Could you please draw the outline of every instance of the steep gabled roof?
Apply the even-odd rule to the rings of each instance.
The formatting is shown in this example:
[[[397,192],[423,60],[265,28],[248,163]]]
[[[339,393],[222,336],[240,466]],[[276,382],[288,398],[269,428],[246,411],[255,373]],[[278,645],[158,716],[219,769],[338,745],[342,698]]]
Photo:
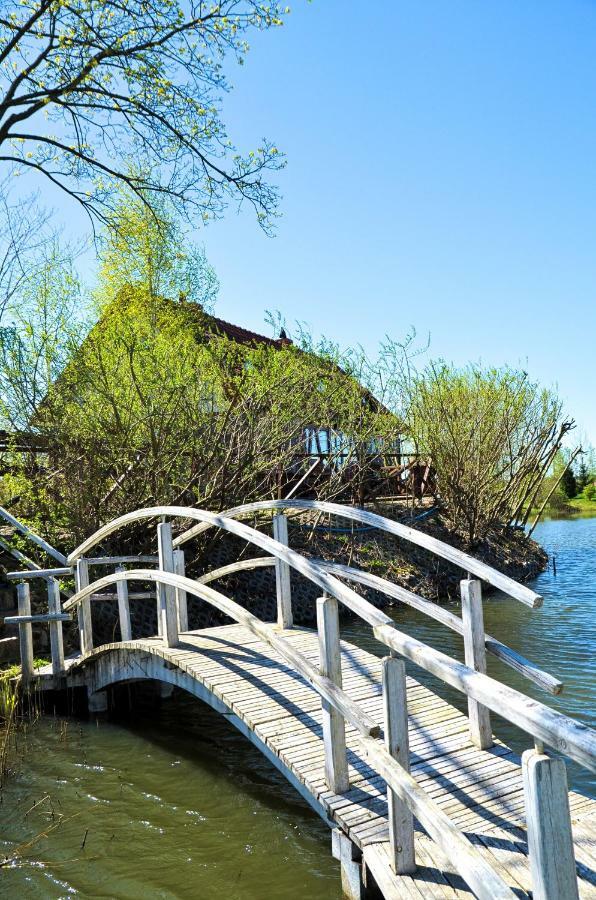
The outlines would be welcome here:
[[[187,312],[196,316],[209,334],[213,336],[224,336],[236,343],[248,346],[269,346],[279,349],[292,344],[291,340],[284,336],[277,338],[268,337],[252,331],[241,326],[226,321],[208,312],[199,304],[189,301],[180,300],[178,301],[168,300],[168,302],[178,305],[183,305]]]
[[[223,334],[235,342],[247,345],[265,345],[279,348],[291,342],[287,339],[280,338],[276,339],[261,335],[242,327],[213,316],[209,315],[207,322],[207,328],[213,328],[214,333]]]

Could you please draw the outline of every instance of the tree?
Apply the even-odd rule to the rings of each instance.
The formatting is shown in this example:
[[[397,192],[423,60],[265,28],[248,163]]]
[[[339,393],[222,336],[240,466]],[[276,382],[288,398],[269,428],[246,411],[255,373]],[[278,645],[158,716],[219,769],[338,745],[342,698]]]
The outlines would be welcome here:
[[[0,331],[0,421],[4,427],[16,430],[27,430],[39,405],[64,367],[68,358],[89,327],[80,283],[74,267],[75,250],[68,246],[61,246],[54,235],[30,260],[31,270],[19,281],[8,307],[7,324]]]
[[[430,456],[436,472],[440,495],[454,523],[465,528],[470,545],[484,537],[491,526],[525,521],[564,437],[573,426],[573,422],[561,420],[561,403],[554,395],[530,381],[526,373],[508,369],[485,369],[473,364],[461,369],[440,361],[428,365],[423,371],[410,377],[408,391],[408,430],[419,449]]]
[[[578,494],[578,483],[572,466],[568,466],[564,471],[561,481],[561,489],[567,498],[572,499]],[[580,464],[580,470],[581,468],[581,462]]]
[[[586,456],[582,454],[579,461],[577,480],[577,489],[576,493],[581,493],[591,481],[590,468],[586,460]]]
[[[277,202],[277,191],[265,179],[267,171],[278,169],[284,163],[276,147],[264,139],[257,151],[240,156],[229,141],[221,118],[220,97],[229,87],[223,64],[229,56],[241,63],[248,49],[247,36],[252,32],[282,25],[282,5],[258,0],[224,0],[216,4],[160,0],[4,0],[0,14],[0,163],[37,173],[70,195],[94,218],[109,219],[115,186],[123,183],[147,204],[160,193],[194,209],[203,220],[219,215],[230,199],[252,204],[263,227],[269,227]],[[143,160],[142,167],[129,168],[128,159]]]
[[[120,189],[110,222],[99,240],[101,265],[95,297],[100,310],[112,301],[120,291],[136,284],[150,298],[166,297],[194,302],[209,310],[215,302],[219,288],[219,283],[215,272],[208,262],[203,249],[189,242],[176,216],[175,207],[162,197],[151,198],[151,208],[128,191]]]
[[[281,476],[295,479],[311,467],[304,436],[310,428],[326,429],[333,439],[332,452],[342,465],[329,458],[318,473],[321,495],[332,497],[348,490],[361,476],[362,449],[396,433],[396,419],[373,402],[330,345],[319,353],[296,346],[244,345],[214,334],[203,304],[212,301],[214,276],[203,255],[181,245],[178,230],[166,218],[148,238],[144,207],[122,204],[119,231],[109,230],[102,243],[104,253],[96,304],[100,317],[84,341],[53,349],[56,363],[47,392],[35,391],[35,410],[28,420],[48,448],[44,474],[26,458],[4,478],[4,494],[18,499],[17,514],[56,541],[80,539],[103,522],[131,509],[156,503],[178,503],[222,509],[240,502],[278,496]],[[35,379],[28,375],[23,386],[35,387]],[[191,297],[179,288],[192,284]],[[173,291],[172,297],[160,293],[167,288]]]
[[[11,194],[8,177],[0,185],[0,323],[2,323],[5,311],[34,272],[39,254],[45,246],[53,240],[54,235],[47,229],[48,215],[38,207],[36,196],[18,197]]]

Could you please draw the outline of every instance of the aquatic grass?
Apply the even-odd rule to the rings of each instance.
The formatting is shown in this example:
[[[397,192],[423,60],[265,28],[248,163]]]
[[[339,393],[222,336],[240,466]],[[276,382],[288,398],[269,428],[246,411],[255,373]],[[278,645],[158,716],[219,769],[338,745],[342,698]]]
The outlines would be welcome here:
[[[9,750],[15,730],[16,712],[18,703],[20,682],[10,675],[4,675],[0,679],[0,738],[1,742],[0,751],[0,789],[3,787],[8,769],[8,760]]]
[[[13,746],[19,722],[18,715],[19,705],[22,695],[21,664],[13,664],[0,672],[0,791],[4,785],[9,769],[9,755],[11,746]],[[37,703],[33,704],[28,705],[26,720],[30,721],[38,716],[40,711]],[[34,661],[34,668],[40,668],[48,664],[47,659],[37,657]]]

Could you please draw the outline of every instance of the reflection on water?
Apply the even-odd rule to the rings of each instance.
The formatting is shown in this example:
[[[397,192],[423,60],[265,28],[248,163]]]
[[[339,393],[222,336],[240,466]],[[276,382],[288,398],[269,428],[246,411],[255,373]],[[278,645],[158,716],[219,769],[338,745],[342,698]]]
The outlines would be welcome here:
[[[25,864],[0,870],[0,896],[8,898],[63,898],[70,896],[113,898],[186,898],[248,900],[268,898],[340,900],[338,864],[331,858],[329,829],[276,770],[218,714],[193,698],[181,693],[127,727],[112,723],[92,723],[69,720],[65,734],[57,721],[47,717],[34,726],[21,743],[19,773],[6,785],[1,810],[0,855],[56,824],[63,815],[62,824],[23,853]]]
[[[70,719],[65,730],[60,721],[46,716],[20,739],[17,771],[5,788],[1,810],[0,851],[7,852],[45,831],[45,835],[23,852],[23,863],[0,870],[1,895],[12,898],[116,897],[187,898],[254,900],[269,897],[285,900],[328,900],[341,897],[337,865],[331,857],[328,830],[259,754],[219,716],[191,698],[176,694],[170,703],[148,710],[131,723],[88,723]],[[543,608],[534,611],[498,595],[485,601],[486,630],[562,679],[567,687],[558,699],[546,695],[495,659],[489,658],[490,674],[596,727],[595,695],[596,691],[596,518],[545,522],[536,535],[557,561],[557,576],[545,572],[535,584],[546,599]],[[393,610],[400,628],[461,659],[461,638],[410,609]],[[384,649],[370,638],[368,629],[353,623],[343,629],[344,636],[381,654]],[[520,751],[530,744],[528,738],[498,719],[494,730]],[[569,766],[573,786],[596,797],[596,785],[588,772]],[[461,705],[461,699],[414,667],[412,673]]]

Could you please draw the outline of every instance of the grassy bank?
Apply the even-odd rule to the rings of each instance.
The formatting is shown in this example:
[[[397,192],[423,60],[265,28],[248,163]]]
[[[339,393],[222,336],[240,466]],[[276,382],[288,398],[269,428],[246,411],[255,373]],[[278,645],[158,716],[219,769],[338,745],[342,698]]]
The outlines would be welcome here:
[[[548,505],[543,512],[541,518],[572,518],[576,516],[596,517],[596,500],[589,500],[582,496],[572,499],[557,499],[556,503]],[[530,523],[540,510],[536,508],[531,509]]]
[[[584,497],[579,497],[568,501],[569,505],[573,510],[582,514],[583,515],[591,515],[596,516],[596,500],[589,500]]]

